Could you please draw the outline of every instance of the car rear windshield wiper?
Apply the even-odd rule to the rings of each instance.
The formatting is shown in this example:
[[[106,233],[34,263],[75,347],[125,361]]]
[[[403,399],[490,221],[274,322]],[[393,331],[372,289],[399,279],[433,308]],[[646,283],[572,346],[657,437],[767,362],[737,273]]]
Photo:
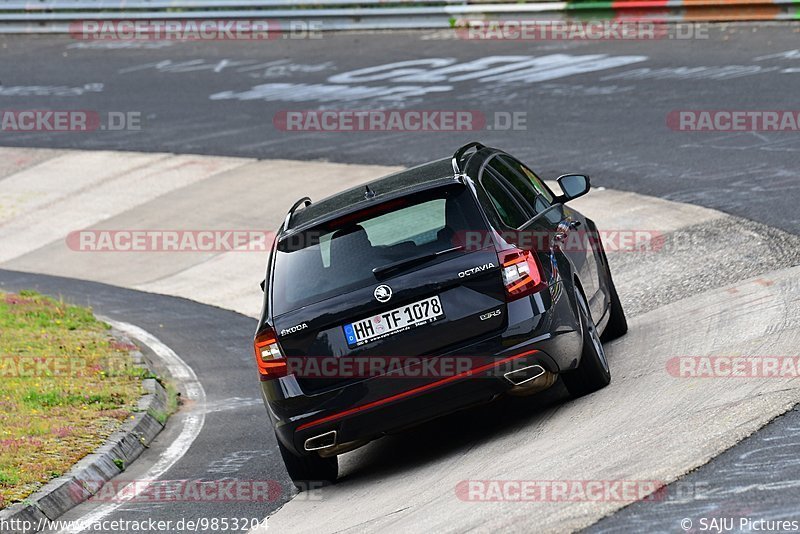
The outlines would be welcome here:
[[[396,273],[406,270],[425,263],[440,256],[456,251],[464,249],[463,245],[453,247],[433,253],[429,253],[407,259],[402,260],[371,269],[374,275],[379,281],[385,279]]]

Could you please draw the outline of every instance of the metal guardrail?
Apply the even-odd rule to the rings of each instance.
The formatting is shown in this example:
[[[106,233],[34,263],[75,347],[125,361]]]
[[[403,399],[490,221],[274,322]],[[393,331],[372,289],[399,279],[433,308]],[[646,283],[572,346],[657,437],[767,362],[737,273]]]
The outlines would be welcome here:
[[[4,2],[0,0],[0,10],[5,11],[17,10],[30,12],[75,10],[79,11],[138,10],[160,10],[175,9],[182,10],[209,9],[230,10],[237,8],[267,8],[281,6],[367,5],[406,4],[466,4],[465,0],[305,0],[147,0],[65,0],[59,1],[55,0],[25,1],[8,0]]]
[[[320,30],[447,28],[457,19],[536,19],[547,20],[616,18],[631,15],[641,19],[653,18],[660,21],[719,20],[800,20],[800,7],[796,0],[668,0],[664,0],[528,1],[520,3],[486,0],[428,0],[96,0],[8,0],[0,2],[0,33],[67,33],[72,22],[94,20],[188,20],[249,19],[270,20],[282,28],[294,21],[318,21]]]

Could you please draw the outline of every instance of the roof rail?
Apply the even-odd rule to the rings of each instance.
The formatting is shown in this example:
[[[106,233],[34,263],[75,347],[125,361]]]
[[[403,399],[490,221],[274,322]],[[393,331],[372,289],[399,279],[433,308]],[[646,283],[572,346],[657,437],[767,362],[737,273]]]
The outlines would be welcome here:
[[[284,231],[288,230],[290,226],[291,219],[294,213],[301,205],[308,206],[312,203],[311,199],[308,197],[303,197],[293,204],[286,216],[284,223]]]
[[[461,174],[462,170],[459,166],[459,163],[461,159],[467,151],[473,148],[477,151],[485,148],[485,145],[478,142],[470,142],[459,148],[454,154],[452,160],[452,164],[453,170],[456,175]]]

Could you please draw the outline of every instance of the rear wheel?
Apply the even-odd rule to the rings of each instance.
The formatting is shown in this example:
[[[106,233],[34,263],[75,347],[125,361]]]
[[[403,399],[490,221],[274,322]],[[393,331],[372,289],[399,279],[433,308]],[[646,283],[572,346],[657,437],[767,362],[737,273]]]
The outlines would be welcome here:
[[[563,381],[570,394],[574,397],[579,397],[594,392],[608,385],[610,381],[610,371],[601,340],[593,321],[585,298],[580,290],[576,287],[575,291],[579,323],[583,338],[583,348],[580,362],[576,370],[563,373]]]
[[[610,302],[609,319],[605,329],[601,338],[604,341],[609,341],[620,337],[627,333],[628,329],[627,320],[618,295],[615,285],[611,276],[610,269],[607,268],[607,278],[610,296]]]
[[[338,475],[338,460],[336,456],[325,458],[321,457],[315,453],[305,456],[300,457],[295,455],[284,446],[278,438],[278,443],[279,449],[288,473],[294,484],[301,491],[307,490],[313,485],[325,485],[332,484],[336,479]]]

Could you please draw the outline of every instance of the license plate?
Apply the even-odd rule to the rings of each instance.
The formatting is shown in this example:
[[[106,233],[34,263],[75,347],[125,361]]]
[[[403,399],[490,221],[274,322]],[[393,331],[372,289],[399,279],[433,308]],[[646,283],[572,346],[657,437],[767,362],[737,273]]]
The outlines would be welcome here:
[[[344,325],[343,328],[348,346],[352,348],[404,331],[432,322],[444,317],[444,313],[439,297],[435,296],[400,307],[365,319]]]

